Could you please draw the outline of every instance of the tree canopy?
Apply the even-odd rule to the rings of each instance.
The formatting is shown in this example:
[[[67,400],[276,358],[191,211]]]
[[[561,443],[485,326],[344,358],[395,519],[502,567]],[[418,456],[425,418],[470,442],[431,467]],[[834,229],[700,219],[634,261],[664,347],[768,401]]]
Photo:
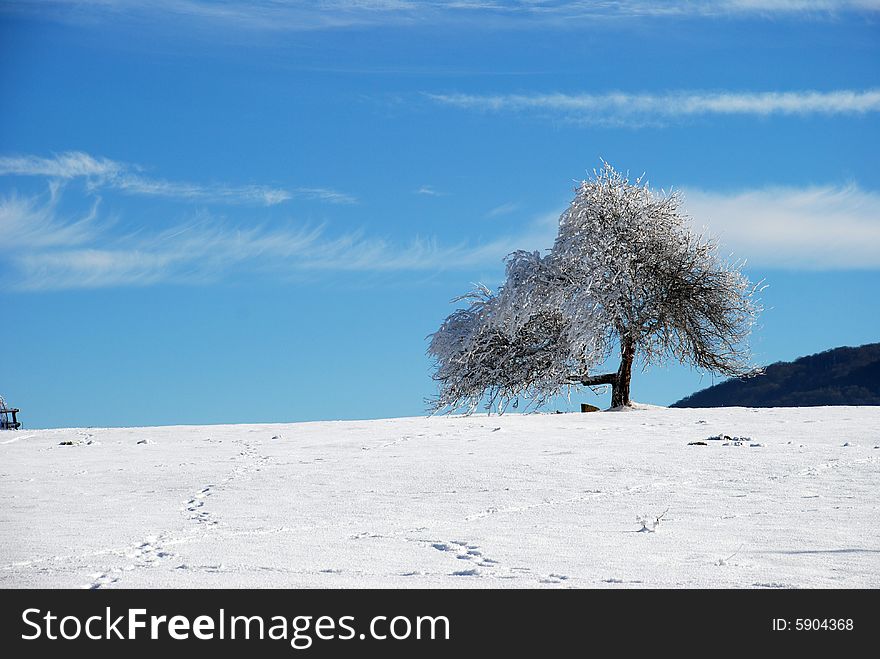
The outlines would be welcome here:
[[[573,385],[612,385],[612,407],[630,405],[631,369],[637,359],[644,367],[671,359],[724,375],[743,375],[752,371],[746,340],[760,310],[756,295],[758,288],[742,273],[743,262],[729,262],[719,257],[717,242],[691,230],[678,192],[653,191],[641,176],[633,181],[606,163],[577,187],[574,199],[560,218],[557,238],[547,253],[515,251],[506,258],[506,279],[495,294],[483,285],[455,301],[467,301],[469,306],[455,310],[431,337],[428,353],[435,359],[439,396],[431,403],[433,410],[476,409],[483,400],[500,411],[522,399],[535,406]],[[593,373],[615,350],[620,352],[620,367],[616,373]]]

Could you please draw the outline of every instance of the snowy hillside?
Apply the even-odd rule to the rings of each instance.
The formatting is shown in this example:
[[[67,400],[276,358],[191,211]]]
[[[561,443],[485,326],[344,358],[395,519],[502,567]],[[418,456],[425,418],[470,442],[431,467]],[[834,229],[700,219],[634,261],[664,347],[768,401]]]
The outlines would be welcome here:
[[[0,433],[0,587],[880,587],[880,407],[768,409],[654,409],[586,414],[401,419],[353,422],[115,429],[26,430]],[[706,439],[719,434],[750,437],[741,443]]]

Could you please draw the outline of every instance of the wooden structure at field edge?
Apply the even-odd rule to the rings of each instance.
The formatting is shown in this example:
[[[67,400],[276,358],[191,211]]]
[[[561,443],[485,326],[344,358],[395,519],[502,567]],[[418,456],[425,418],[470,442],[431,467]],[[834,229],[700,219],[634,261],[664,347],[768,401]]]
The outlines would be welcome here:
[[[0,430],[15,430],[21,428],[21,423],[17,419],[17,413],[21,411],[16,408],[7,408],[4,403],[0,403]],[[9,415],[11,415],[11,422],[9,419]]]

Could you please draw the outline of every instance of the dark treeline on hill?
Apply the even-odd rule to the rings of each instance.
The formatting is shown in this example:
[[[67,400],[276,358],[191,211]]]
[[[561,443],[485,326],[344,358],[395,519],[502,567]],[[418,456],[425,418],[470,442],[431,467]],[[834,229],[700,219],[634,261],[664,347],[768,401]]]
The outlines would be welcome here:
[[[825,406],[840,405],[880,405],[880,342],[856,347],[842,347],[800,358],[793,362],[778,362],[767,367],[764,374],[750,378],[732,379],[697,392],[673,404],[672,407],[726,407],[730,406],[761,407]]]

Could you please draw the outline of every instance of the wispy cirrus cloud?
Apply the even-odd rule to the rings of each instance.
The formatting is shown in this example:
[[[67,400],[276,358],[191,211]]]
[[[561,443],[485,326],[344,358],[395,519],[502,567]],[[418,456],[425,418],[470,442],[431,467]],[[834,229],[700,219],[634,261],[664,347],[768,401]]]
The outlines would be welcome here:
[[[49,16],[65,20],[129,18],[156,24],[161,21],[186,22],[265,32],[341,29],[345,28],[423,24],[427,22],[502,27],[520,27],[524,25],[542,25],[574,27],[599,20],[621,20],[671,18],[733,18],[748,16],[826,18],[850,13],[871,14],[880,11],[880,3],[875,0],[674,0],[659,2],[652,0],[448,0],[327,0],[320,2],[309,0],[252,0],[155,0],[147,4],[136,0],[50,0],[37,3],[25,0],[8,0],[0,6],[6,11]]]
[[[516,211],[520,208],[520,204],[513,202],[507,202],[491,209],[484,215],[489,218],[493,218],[507,215]]]
[[[294,198],[316,199],[336,204],[354,204],[357,200],[354,196],[326,188],[315,188],[305,187],[286,189],[262,185],[201,184],[168,180],[144,176],[142,167],[80,152],[67,152],[48,157],[29,155],[10,155],[0,156],[0,175],[38,176],[64,180],[83,178],[90,189],[95,190],[103,188],[116,190],[127,194],[160,197],[188,201],[227,204],[252,204],[272,206]]]
[[[109,187],[128,194],[159,197],[189,201],[199,201],[208,203],[276,205],[293,198],[293,193],[288,190],[259,185],[230,186],[226,185],[205,185],[148,178],[140,175],[126,173],[115,177],[92,183],[92,187]]]
[[[293,195],[300,198],[315,199],[336,204],[354,204],[358,203],[358,198],[352,195],[327,188],[316,188],[300,187],[293,189]]]
[[[280,277],[314,272],[405,273],[450,270],[501,270],[502,259],[515,249],[540,250],[550,248],[555,237],[560,209],[540,215],[491,241],[445,243],[435,237],[417,237],[404,242],[369,236],[361,230],[334,234],[324,226],[232,224],[204,211],[189,220],[157,231],[149,227],[123,227],[102,219],[97,201],[77,215],[59,211],[61,188],[53,184],[46,195],[28,197],[12,194],[0,198],[0,233],[12,241],[0,254],[0,266],[7,288],[35,290],[144,286],[166,283],[203,284],[241,275]],[[724,251],[763,269],[880,269],[880,193],[851,186],[772,187],[726,192],[684,188],[684,207],[695,227],[718,239]]]
[[[831,270],[880,270],[880,192],[850,183],[802,186],[769,186],[727,191],[706,190],[686,186],[680,189],[683,200],[683,210],[689,218],[692,228],[716,240],[723,254],[762,269],[826,271]],[[558,218],[560,213],[547,213],[540,223],[534,223],[526,238],[532,242],[525,249],[545,248],[551,246],[558,226],[550,218]]]
[[[59,179],[86,178],[97,179],[112,178],[120,175],[131,168],[127,165],[105,158],[97,158],[85,153],[75,151],[58,154],[48,158],[32,155],[10,155],[0,156],[0,175],[42,176]]]
[[[331,235],[324,226],[276,226],[231,224],[203,211],[194,219],[154,232],[148,227],[129,228],[120,233],[120,225],[99,220],[97,202],[78,217],[59,213],[60,186],[53,185],[47,195],[24,197],[16,194],[0,197],[0,234],[13,236],[13,248],[0,252],[0,270],[5,270],[6,285],[17,289],[46,290],[153,285],[163,283],[199,284],[216,281],[235,273],[290,275],[308,272],[420,272],[493,266],[500,269],[503,257],[513,250],[551,242],[556,216],[547,216],[524,231],[481,244],[465,243],[443,244],[435,238],[416,237],[406,242],[394,242],[355,231]]]
[[[786,268],[816,270],[839,269],[880,269],[880,193],[863,189],[854,184],[840,186],[770,187],[726,193],[684,188],[685,207],[697,228],[705,228],[728,250],[752,264],[767,268]]]
[[[738,92],[734,91],[680,91],[657,94],[620,92],[571,94],[553,93],[484,95],[424,93],[427,98],[437,103],[462,109],[486,112],[530,113],[590,123],[624,123],[632,119],[637,127],[643,119],[665,120],[700,115],[745,115],[760,116],[783,115],[862,115],[880,111],[880,88],[867,90]]]
[[[425,196],[433,196],[431,197],[445,196],[445,193],[436,190],[433,186],[427,185],[423,185],[413,191],[415,194]]]
[[[762,269],[805,270],[880,270],[880,192],[849,183],[844,185],[768,186],[728,191],[705,190],[687,186],[682,188],[683,210],[689,217],[693,229],[717,240],[723,254]],[[518,249],[543,249],[552,246],[561,209],[542,216],[514,241]]]
[[[0,232],[3,236],[4,250],[8,253],[17,253],[27,249],[37,250],[56,247],[82,245],[91,241],[97,228],[98,200],[93,201],[89,209],[77,216],[61,216],[58,210],[58,203],[60,196],[60,184],[52,183],[49,187],[47,198],[39,196],[23,196],[13,193],[5,197],[0,197]]]

